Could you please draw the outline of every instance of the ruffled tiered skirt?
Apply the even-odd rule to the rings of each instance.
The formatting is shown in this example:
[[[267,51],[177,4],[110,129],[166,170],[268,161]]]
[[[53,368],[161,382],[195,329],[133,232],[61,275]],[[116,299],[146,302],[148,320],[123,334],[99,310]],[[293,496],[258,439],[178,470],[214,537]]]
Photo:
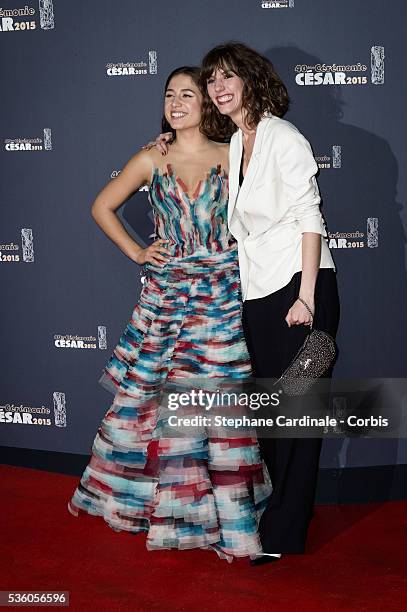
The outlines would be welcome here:
[[[202,429],[189,436],[170,436],[161,419],[163,389],[174,381],[200,385],[202,381],[228,380],[232,382],[246,379],[250,374],[250,364],[241,324],[240,287],[236,247],[221,253],[199,253],[185,258],[173,258],[163,269],[147,265],[147,278],[132,316],[110,358],[99,382],[114,394],[113,402],[103,419],[93,443],[91,459],[67,508],[75,516],[86,513],[102,517],[116,531],[147,532],[147,549],[213,547],[219,555],[231,560],[235,556],[255,556],[261,553],[258,522],[271,492],[271,485],[261,459],[256,436],[249,433],[238,437],[225,437],[213,430]]]

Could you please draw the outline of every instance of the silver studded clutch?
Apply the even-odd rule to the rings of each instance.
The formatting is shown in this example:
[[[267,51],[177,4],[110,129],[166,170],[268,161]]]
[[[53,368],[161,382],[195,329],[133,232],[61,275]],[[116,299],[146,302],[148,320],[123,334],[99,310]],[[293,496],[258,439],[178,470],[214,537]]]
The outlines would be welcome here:
[[[275,384],[278,383],[286,394],[292,396],[305,394],[315,382],[320,377],[327,371],[335,359],[336,353],[336,346],[334,338],[324,331],[313,329],[311,323],[310,332],[294,359]],[[312,313],[307,304],[301,300],[312,315]]]

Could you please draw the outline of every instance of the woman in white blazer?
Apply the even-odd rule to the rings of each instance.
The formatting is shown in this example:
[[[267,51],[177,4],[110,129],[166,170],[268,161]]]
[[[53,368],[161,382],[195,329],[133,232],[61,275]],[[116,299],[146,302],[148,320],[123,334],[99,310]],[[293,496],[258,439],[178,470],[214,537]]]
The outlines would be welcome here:
[[[289,101],[287,90],[268,59],[241,43],[228,43],[214,48],[205,57],[202,64],[201,85],[206,92],[203,109],[205,130],[215,138],[231,136],[230,153],[228,221],[230,229],[238,242],[243,308],[243,323],[255,377],[277,379],[291,362],[307,335],[310,323],[335,337],[340,316],[335,267],[327,242],[327,233],[320,209],[320,196],[315,176],[318,169],[309,143],[294,125],[281,118],[287,110]],[[284,553],[303,553],[314,500],[322,438],[264,438],[259,440],[263,456],[271,476],[273,491],[267,508],[261,517],[260,530],[264,555],[253,561],[255,565],[277,560]],[[331,377],[332,369],[324,375]]]

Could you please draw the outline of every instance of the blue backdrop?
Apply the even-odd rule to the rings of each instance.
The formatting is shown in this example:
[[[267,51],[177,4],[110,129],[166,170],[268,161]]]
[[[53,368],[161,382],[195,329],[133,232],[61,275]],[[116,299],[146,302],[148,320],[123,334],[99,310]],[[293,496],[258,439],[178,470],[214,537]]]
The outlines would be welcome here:
[[[404,30],[407,11],[404,1],[366,0],[306,0],[263,2],[256,0],[208,0],[204,3],[181,0],[147,2],[100,0],[28,0],[24,3],[4,1],[0,10],[0,41],[2,58],[1,187],[0,269],[2,293],[2,351],[0,407],[0,445],[77,453],[88,453],[97,429],[113,398],[96,382],[130,316],[140,291],[140,270],[109,241],[91,218],[90,207],[97,193],[160,128],[164,82],[169,72],[178,65],[197,64],[210,46],[232,39],[248,43],[271,59],[287,86],[293,103],[287,116],[309,139],[320,167],[319,182],[333,255],[337,266],[342,309],[338,343],[342,351],[336,369],[336,377],[405,377],[407,283],[405,243],[407,177],[398,170],[407,167],[405,102],[406,96]],[[401,440],[325,440],[321,467],[407,464],[407,446]],[[146,191],[139,191],[118,212],[137,240],[145,243],[153,228]]]

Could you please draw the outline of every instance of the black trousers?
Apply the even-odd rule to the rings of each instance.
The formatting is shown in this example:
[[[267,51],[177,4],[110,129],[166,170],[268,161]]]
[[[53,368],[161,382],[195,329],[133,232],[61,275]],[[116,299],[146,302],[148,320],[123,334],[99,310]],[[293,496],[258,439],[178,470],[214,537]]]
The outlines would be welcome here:
[[[273,489],[269,502],[261,518],[259,529],[264,552],[273,553],[290,553],[299,554],[304,553],[308,527],[312,516],[322,438],[259,438],[260,449],[271,478]],[[243,305],[243,326],[255,378],[278,378],[289,365],[304,341],[309,330],[308,326],[300,325],[288,327],[285,318],[289,309],[298,297],[301,280],[301,272],[297,272],[285,287],[263,298],[246,300]],[[328,332],[335,338],[339,320],[339,303],[336,274],[333,270],[320,268],[317,278],[315,296],[314,328]],[[332,369],[323,376],[329,378],[332,374]]]

